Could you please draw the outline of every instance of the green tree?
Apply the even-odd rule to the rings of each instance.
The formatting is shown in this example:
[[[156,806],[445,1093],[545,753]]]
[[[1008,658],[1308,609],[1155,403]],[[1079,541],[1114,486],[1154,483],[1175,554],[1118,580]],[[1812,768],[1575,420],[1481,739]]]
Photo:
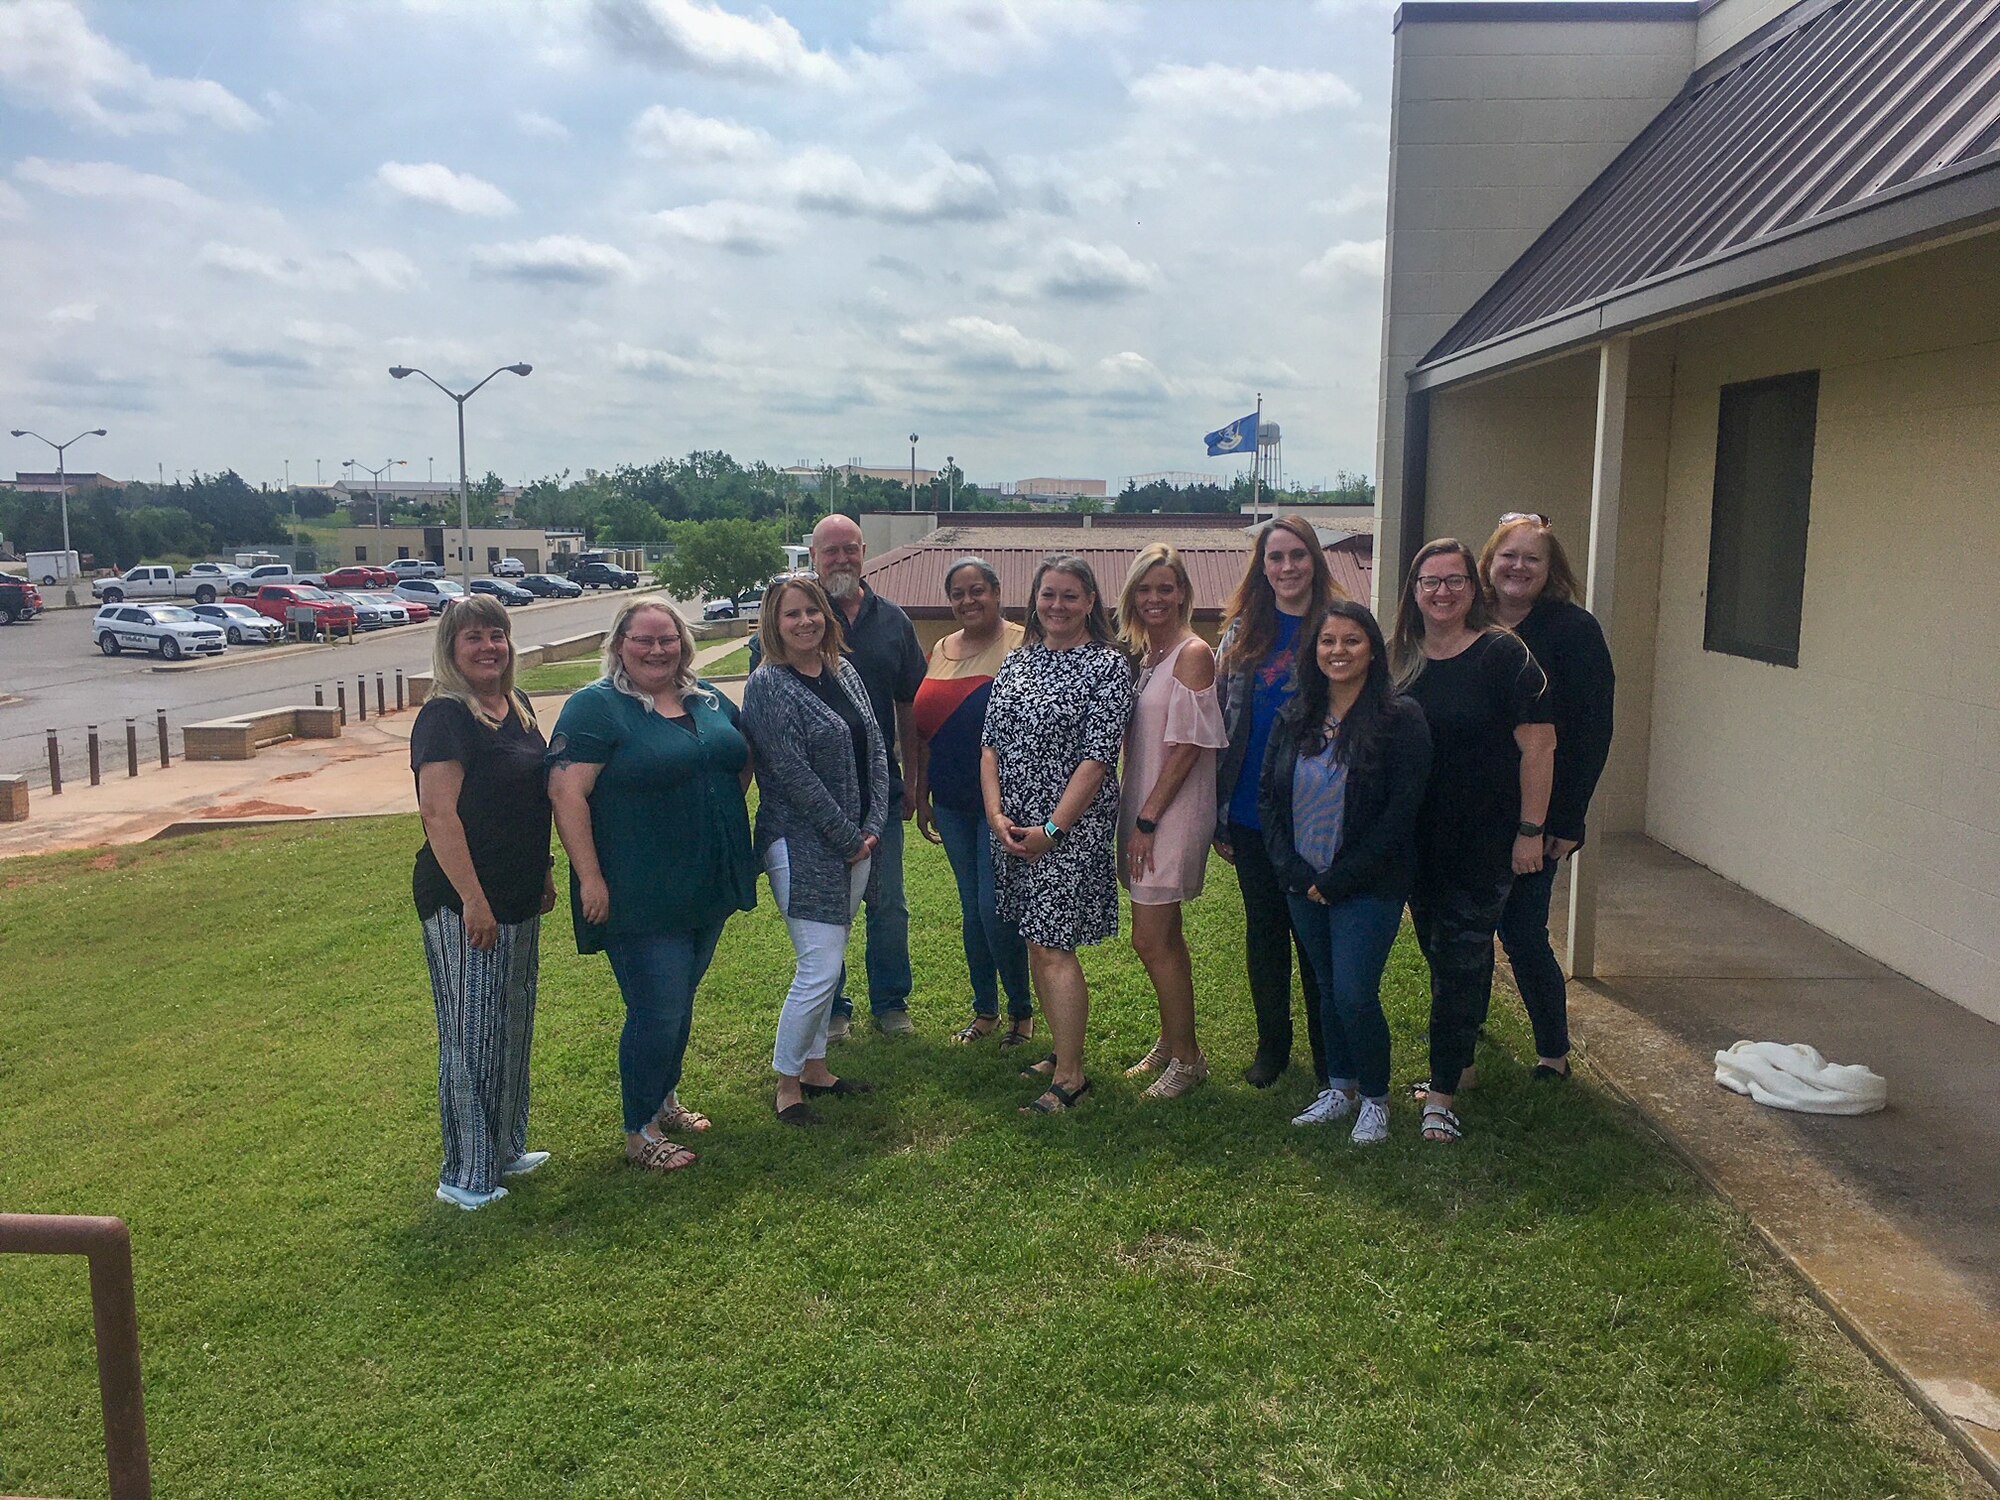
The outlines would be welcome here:
[[[490,526],[495,522],[497,503],[506,483],[496,474],[489,470],[481,481],[469,487],[468,506],[471,524],[475,526]]]
[[[680,597],[732,596],[762,583],[783,568],[784,556],[775,526],[743,519],[724,519],[715,521],[684,523],[674,529],[675,553],[660,564],[656,572],[661,584]]]

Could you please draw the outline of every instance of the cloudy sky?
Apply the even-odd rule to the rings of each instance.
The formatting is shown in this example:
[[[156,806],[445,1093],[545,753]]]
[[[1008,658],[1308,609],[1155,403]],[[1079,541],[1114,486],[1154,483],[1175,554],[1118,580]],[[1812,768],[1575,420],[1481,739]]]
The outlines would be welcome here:
[[[341,459],[410,459],[409,477],[456,474],[452,403],[386,367],[409,362],[460,388],[503,362],[532,362],[527,381],[503,374],[467,407],[471,466],[516,480],[720,446],[747,460],[905,464],[912,429],[926,470],[951,454],[978,480],[1240,468],[1203,457],[1200,434],[1264,402],[1284,431],[1287,480],[1307,484],[1372,469],[1391,4],[1377,0],[345,0],[0,0],[0,428],[111,429],[74,450],[73,466],[131,477],[233,466],[251,480],[338,478]],[[45,467],[40,445],[10,439],[4,469]]]

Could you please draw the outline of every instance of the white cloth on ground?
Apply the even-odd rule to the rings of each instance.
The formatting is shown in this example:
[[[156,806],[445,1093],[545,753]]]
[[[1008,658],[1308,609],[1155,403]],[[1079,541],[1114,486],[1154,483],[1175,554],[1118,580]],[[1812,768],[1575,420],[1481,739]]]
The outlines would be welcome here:
[[[1715,1053],[1715,1081],[1722,1086],[1771,1107],[1818,1114],[1859,1115],[1882,1109],[1887,1104],[1888,1082],[1864,1065],[1831,1064],[1811,1045],[1739,1041],[1725,1051]]]

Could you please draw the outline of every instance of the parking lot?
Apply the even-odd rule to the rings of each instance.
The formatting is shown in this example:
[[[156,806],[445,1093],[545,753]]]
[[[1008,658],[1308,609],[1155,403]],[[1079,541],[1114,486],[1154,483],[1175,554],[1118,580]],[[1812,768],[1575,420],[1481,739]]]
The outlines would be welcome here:
[[[434,625],[407,625],[364,634],[352,644],[331,644],[302,648],[230,647],[222,658],[170,671],[156,671],[161,662],[149,656],[102,656],[92,637],[93,608],[53,609],[34,621],[0,627],[0,773],[27,772],[38,785],[47,780],[46,734],[52,728],[60,735],[67,777],[81,774],[86,726],[94,723],[119,750],[111,759],[122,766],[123,720],[138,717],[148,745],[155,714],[165,708],[177,751],[180,726],[245,710],[310,700],[314,683],[324,683],[330,703],[335,682],[365,674],[428,671]],[[569,601],[542,601],[512,610],[517,643],[525,647],[606,627],[629,594],[602,591]],[[685,612],[699,619],[698,604]]]

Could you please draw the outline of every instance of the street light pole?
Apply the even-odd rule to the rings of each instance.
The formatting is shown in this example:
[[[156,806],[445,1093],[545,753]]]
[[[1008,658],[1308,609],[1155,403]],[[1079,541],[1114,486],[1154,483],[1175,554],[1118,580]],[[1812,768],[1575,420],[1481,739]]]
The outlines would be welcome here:
[[[955,512],[955,483],[956,479],[955,456],[947,455],[948,512]]]
[[[912,432],[909,439],[911,447],[909,482],[910,510],[914,513],[916,509],[915,480],[916,470],[916,453],[919,434]]]
[[[374,487],[372,493],[375,504],[375,529],[382,529],[382,513],[381,476],[395,466],[408,464],[406,460],[390,460],[379,468],[374,468],[350,459],[347,464],[369,473]]]
[[[498,373],[510,372],[524,378],[532,372],[532,365],[523,362],[497,368],[462,394],[454,392],[420,369],[402,366],[392,367],[389,372],[394,379],[401,380],[412,374],[420,375],[457,404],[457,422],[460,465],[461,521],[460,554],[462,587],[470,594],[469,483],[466,461],[464,424],[464,404]]]
[[[66,465],[66,448],[86,436],[106,436],[108,431],[100,428],[88,430],[60,445],[30,430],[13,429],[10,434],[15,437],[33,437],[53,448],[58,456],[59,491],[63,554],[62,566],[67,571],[71,552],[71,541],[67,510]]]

